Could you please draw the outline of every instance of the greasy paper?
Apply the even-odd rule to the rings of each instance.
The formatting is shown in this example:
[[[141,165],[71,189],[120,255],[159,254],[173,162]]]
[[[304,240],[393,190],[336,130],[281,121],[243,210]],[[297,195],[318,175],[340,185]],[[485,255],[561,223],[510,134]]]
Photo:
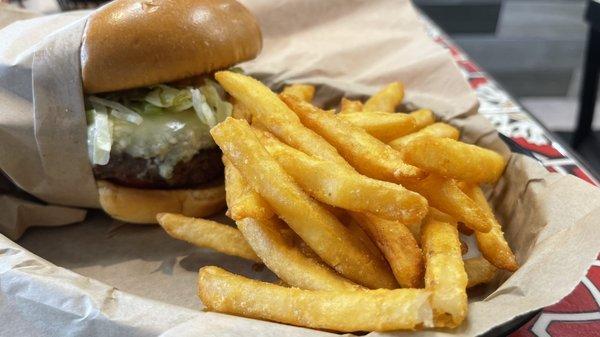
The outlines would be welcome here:
[[[432,108],[440,118],[461,128],[463,140],[494,149],[510,159],[506,172],[489,196],[522,268],[513,274],[500,273],[482,296],[471,302],[467,322],[454,331],[426,331],[411,333],[417,336],[472,336],[480,334],[517,316],[557,302],[575,287],[598,252],[600,217],[600,191],[575,177],[549,173],[532,159],[510,153],[486,119],[476,114],[477,100],[448,53],[430,39],[409,2],[388,0],[368,1],[333,1],[249,0],[243,1],[258,18],[263,29],[264,49],[257,59],[241,66],[276,89],[291,81],[318,85],[317,100],[320,105],[335,106],[341,96],[364,97],[393,80],[401,80],[407,88],[406,100],[417,106]],[[124,225],[95,211],[83,223],[66,227],[30,229],[17,244],[0,236],[0,321],[3,327],[0,335],[30,335],[42,331],[49,335],[115,335],[148,336],[247,335],[285,336],[331,335],[325,332],[202,311],[195,294],[197,269],[205,265],[220,265],[231,271],[263,280],[273,280],[273,274],[248,262],[170,239],[159,227]],[[0,148],[0,167],[14,183],[39,199],[68,206],[86,206],[69,203],[63,189],[52,193],[57,176],[68,165],[85,169],[88,164],[84,153],[78,153],[61,167],[55,152],[63,140],[58,132],[34,129],[36,84],[59,96],[46,95],[46,102],[67,105],[73,115],[82,97],[72,97],[81,85],[72,79],[79,66],[73,52],[74,35],[81,26],[85,13],[74,13],[19,22],[0,31]],[[43,119],[39,126],[54,122],[80,149],[84,141],[80,123],[74,115],[69,122]],[[31,67],[36,51],[45,51],[46,62],[59,54],[71,57],[71,62],[57,62],[57,72]],[[6,85],[7,71],[15,72],[12,86]],[[62,77],[67,88],[51,88]],[[95,191],[74,191],[90,198]],[[26,77],[40,79],[32,88]],[[86,181],[84,171],[74,178]],[[397,332],[376,335],[403,335],[409,333]],[[15,48],[3,48],[10,42]]]

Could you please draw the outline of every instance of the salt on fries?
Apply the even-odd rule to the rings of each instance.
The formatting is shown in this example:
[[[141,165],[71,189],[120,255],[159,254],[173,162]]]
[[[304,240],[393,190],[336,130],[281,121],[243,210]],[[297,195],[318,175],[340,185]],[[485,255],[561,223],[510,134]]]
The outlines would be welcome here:
[[[227,215],[236,221],[238,229],[210,221],[169,214],[159,216],[160,223],[173,237],[255,261],[261,261],[281,279],[278,285],[247,279],[216,267],[204,267],[199,272],[198,295],[209,310],[314,328],[346,332],[415,329],[427,327],[455,328],[467,317],[467,289],[493,280],[498,268],[515,271],[518,264],[479,185],[497,181],[505,166],[503,158],[492,151],[459,142],[460,131],[447,123],[436,122],[432,111],[425,109],[404,113],[393,113],[402,102],[404,89],[401,83],[392,83],[364,103],[343,98],[339,115],[313,106],[314,86],[293,83],[278,94],[248,76],[224,71],[216,74],[217,80],[234,99],[233,116],[213,128],[210,132],[224,154]],[[459,232],[474,236],[483,256],[462,260],[468,249],[459,236]]]
[[[345,279],[323,264],[302,254],[294,245],[281,234],[282,223],[277,219],[258,220],[250,218],[246,218],[236,222],[239,229],[250,245],[266,266],[288,285],[310,290],[356,290],[359,286]]]
[[[387,142],[409,134],[417,130],[417,124],[415,118],[409,114],[368,111],[362,112],[352,112],[338,115],[339,117],[363,129],[376,138],[383,142]]]
[[[373,111],[394,112],[396,107],[402,102],[404,95],[404,85],[400,82],[395,82],[390,84],[377,93],[367,100],[365,104],[363,109],[366,111]]]
[[[363,103],[357,100],[351,100],[344,97],[344,98],[341,99],[340,106],[340,112],[341,114],[353,112],[358,112],[363,110]]]
[[[274,134],[285,142],[304,152],[325,160],[329,160],[351,168],[348,164],[338,153],[335,148],[312,131],[304,127],[296,115],[280,100],[278,96],[260,82],[248,76],[227,71],[216,72],[215,77],[223,88],[245,107],[250,113],[253,121],[258,121]]]
[[[325,262],[349,279],[373,288],[394,288],[396,283],[387,266],[374,259],[364,245],[358,240],[330,213],[307,195],[266,151],[246,121],[229,118],[211,129],[211,134],[225,155],[254,189],[269,203],[274,210]]]
[[[335,146],[343,157],[361,173],[373,178],[395,182],[404,181],[408,179],[420,179],[426,176],[425,172],[404,162],[400,154],[387,145],[372,136],[364,130],[346,121],[334,114],[328,113],[306,102],[302,102],[293,96],[282,95],[282,98],[298,116],[304,125],[313,130]]]
[[[431,304],[433,308],[435,327],[456,327],[465,319],[467,311],[467,299],[466,288],[468,283],[461,252],[458,231],[454,225],[440,220],[434,216],[429,216],[422,227],[421,242],[426,262],[425,287],[432,292]]]
[[[473,145],[460,142],[452,139],[425,135],[415,139],[407,145],[403,152],[406,162],[430,172],[436,173],[445,177],[475,183],[495,183],[502,173],[506,164],[502,156],[490,150]],[[422,151],[425,147],[428,151]],[[443,162],[443,166],[438,164]]]
[[[501,269],[505,269],[511,271],[516,271],[518,267],[515,257],[504,236],[501,225],[499,224],[480,187],[475,185],[470,185],[466,188],[468,194],[484,211],[492,222],[492,229],[487,233],[479,232],[475,232],[475,235],[478,247],[484,257],[495,266]]]
[[[315,92],[315,87],[311,85],[301,84],[292,84],[283,88],[282,94],[286,94],[295,96],[300,99],[307,102],[312,102]]]
[[[353,212],[352,215],[355,220],[371,238],[383,253],[390,265],[398,283],[403,287],[408,288],[417,288],[422,285],[423,269],[423,258],[421,250],[411,232],[405,225],[399,222],[382,219],[372,215],[364,213]]]
[[[210,310],[254,318],[263,319],[307,327],[348,332],[357,331],[385,331],[403,329],[414,329],[425,326],[431,326],[431,309],[429,305],[430,292],[422,289],[389,289],[342,291],[320,291],[289,288],[250,279],[230,273],[218,267],[210,266],[201,268],[199,273],[198,294],[205,306]]]
[[[256,130],[256,134],[262,144],[284,169],[289,174],[294,178],[298,185],[316,199],[327,204],[349,210],[372,213],[391,220],[399,220],[409,222],[418,222],[427,214],[427,203],[426,199],[417,194],[406,189],[399,185],[369,178],[329,162],[314,158],[284,144],[266,133]]]
[[[230,162],[225,156],[223,160],[225,168],[225,179],[226,201],[228,208],[227,215],[234,220],[240,220],[245,218],[268,219],[274,217],[274,212],[266,201],[248,185],[240,173]]]
[[[425,127],[434,123],[435,119],[434,115],[432,111],[428,109],[419,109],[409,113],[415,120],[416,121],[417,129],[421,129]]]
[[[158,222],[169,235],[180,240],[186,241],[196,246],[201,247],[210,248],[225,254],[240,257],[257,262],[262,262],[248,244],[240,232],[233,227],[209,220],[192,218],[177,214],[163,213],[157,215]]]
[[[493,279],[496,274],[498,269],[493,265],[489,261],[482,257],[477,257],[464,260],[464,265],[468,278],[467,288],[474,287],[481,284],[489,283]]]
[[[493,222],[479,206],[460,189],[456,180],[444,178],[431,173],[427,178],[416,182],[407,182],[406,187],[421,194],[426,197],[430,205],[437,208],[442,211],[447,213],[457,220],[462,222],[471,229],[483,232],[489,232],[493,226]]]
[[[448,138],[458,140],[460,135],[459,130],[450,125],[445,123],[439,122],[424,127],[418,131],[396,139],[388,143],[391,147],[401,152],[404,152],[407,145],[417,138],[425,135],[438,137],[443,138]]]

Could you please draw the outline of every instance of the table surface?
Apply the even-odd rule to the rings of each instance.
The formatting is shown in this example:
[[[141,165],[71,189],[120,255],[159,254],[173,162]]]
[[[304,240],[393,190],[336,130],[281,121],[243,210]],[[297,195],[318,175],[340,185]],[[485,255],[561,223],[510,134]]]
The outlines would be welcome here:
[[[594,177],[577,156],[546,129],[527,111],[488,75],[484,72],[433,23],[424,18],[430,37],[449,51],[471,86],[476,91],[480,104],[479,113],[486,117],[496,128],[498,132],[511,139],[528,152],[551,172],[574,175],[596,186],[600,186],[599,181]],[[592,264],[587,274],[573,291],[557,304],[545,308],[510,335],[512,337],[600,336],[600,257]]]

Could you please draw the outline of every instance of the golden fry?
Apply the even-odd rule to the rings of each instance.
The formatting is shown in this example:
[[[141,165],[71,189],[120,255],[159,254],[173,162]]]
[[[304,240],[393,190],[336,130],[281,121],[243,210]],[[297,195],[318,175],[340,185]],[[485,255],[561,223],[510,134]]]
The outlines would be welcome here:
[[[249,217],[257,219],[268,219],[274,216],[274,212],[265,200],[249,186],[238,170],[234,167],[226,157],[222,157],[225,167],[225,180],[226,200],[228,207],[227,215],[234,220],[238,220]]]
[[[427,178],[417,182],[406,183],[406,187],[426,197],[430,206],[434,207],[446,213],[458,221],[462,222],[471,229],[483,232],[489,232],[493,226],[492,221],[488,218],[483,210],[457,186],[457,182],[452,179],[447,179],[431,173]]]
[[[419,109],[409,113],[415,120],[417,125],[417,129],[419,130],[428,126],[434,123],[435,121],[435,117],[432,111],[428,109]]]
[[[295,247],[293,242],[287,241],[281,233],[282,225],[278,219],[262,220],[247,218],[236,222],[239,230],[252,248],[268,268],[287,284],[303,289],[320,290],[357,290],[359,286],[342,277],[326,266],[304,255]]]
[[[409,134],[417,130],[415,119],[410,115],[402,113],[393,113],[369,111],[363,112],[355,112],[340,114],[339,117],[363,129],[376,138],[383,142],[387,142]]]
[[[515,257],[510,247],[505,239],[501,226],[497,220],[481,189],[475,185],[471,185],[465,189],[470,197],[485,213],[492,223],[492,229],[487,233],[475,232],[475,235],[478,247],[484,257],[498,268],[512,271],[516,271],[519,267]]]
[[[299,186],[316,199],[327,204],[349,210],[372,213],[387,219],[411,222],[420,222],[427,213],[427,200],[418,194],[407,190],[398,184],[373,179],[338,166],[332,163],[317,159],[284,144],[268,134],[257,129],[256,134],[269,153],[274,157],[287,173],[291,175]]]
[[[365,246],[348,231],[331,213],[327,211],[305,193],[269,154],[260,142],[246,121],[228,118],[211,129],[211,135],[224,154],[239,171],[246,180],[269,204],[278,215],[328,264],[345,277],[364,285],[375,288],[393,288],[397,284],[387,266],[376,260]]]
[[[371,238],[375,242],[386,258],[398,282],[402,287],[409,288],[417,288],[422,286],[423,268],[423,259],[422,252],[411,232],[402,222],[385,220],[372,215],[355,212],[351,212],[352,216]]]
[[[240,257],[257,262],[261,261],[238,230],[230,226],[213,221],[199,218],[191,218],[179,214],[161,213],[157,215],[158,222],[171,237],[188,242],[196,246],[201,247],[210,248],[219,252],[226,254]]]
[[[380,250],[377,246],[371,239],[368,235],[354,219],[350,215],[346,213],[347,215],[345,221],[343,222],[350,231],[356,237],[367,246],[374,256],[377,256],[378,259],[382,261],[386,261],[384,256]]]
[[[241,103],[237,100],[234,100],[233,105],[232,113],[232,117],[238,119],[244,119],[249,123],[253,122],[252,121],[252,116],[250,111]]]
[[[468,282],[467,287],[470,288],[481,284],[488,283],[493,279],[496,274],[497,270],[489,261],[482,257],[477,257],[464,260],[464,265],[468,278]]]
[[[313,85],[301,84],[293,84],[284,87],[282,93],[295,96],[300,99],[307,102],[312,102],[315,92],[315,88]]]
[[[415,139],[424,135],[428,135],[443,138],[448,138],[458,140],[460,134],[459,130],[450,125],[446,124],[447,123],[438,122],[425,127],[416,132],[407,135],[396,139],[388,143],[391,147],[397,150],[402,152],[410,142],[411,142]]]
[[[455,225],[457,225],[457,221],[450,215],[437,209],[437,208],[430,206],[429,209],[428,217],[430,217],[436,220],[443,222],[449,223]]]
[[[341,114],[353,112],[359,112],[363,110],[363,103],[358,100],[351,100],[344,97],[344,98],[341,99],[340,104],[340,112]]]
[[[228,272],[218,267],[210,266],[199,270],[198,295],[208,310],[273,321],[312,328],[349,332],[356,331],[384,331],[406,329],[414,329],[424,326],[431,326],[431,309],[429,303],[430,292],[422,289],[416,289],[333,291],[303,290],[296,288],[287,288],[272,284],[249,279]]]
[[[410,223],[407,223],[406,226],[409,230],[417,242],[420,242],[420,238],[421,222],[414,222]]]
[[[400,82],[393,82],[378,92],[367,100],[364,105],[364,111],[371,111],[394,112],[397,106],[402,102],[404,95],[404,85]]]
[[[458,232],[454,225],[437,220],[433,217],[428,217],[423,225],[421,241],[425,261],[425,289],[432,291],[432,298],[431,302],[434,314],[435,327],[447,327],[452,328],[460,325],[467,315],[467,298],[466,289],[468,280],[462,257]]]
[[[217,80],[226,91],[247,108],[252,113],[253,122],[258,122],[284,142],[306,153],[321,159],[332,161],[351,169],[350,165],[340,156],[334,147],[317,134],[303,126],[295,113],[282,102],[277,95],[262,83],[248,76],[227,71],[221,71],[214,74]]]
[[[345,121],[336,115],[327,113],[305,102],[299,100],[292,96],[282,95],[282,98],[299,117],[304,124],[319,134],[336,147],[341,155],[361,173],[372,178],[394,182],[402,182],[408,179],[419,179],[425,177],[425,172],[413,166],[406,164],[402,159],[400,153],[373,137],[364,130]]]
[[[495,183],[501,175],[506,164],[502,156],[495,152],[484,148],[446,138],[441,138],[425,135],[415,139],[404,147],[403,153],[405,161],[411,164],[427,171],[436,173],[445,177],[461,180],[474,183]]]

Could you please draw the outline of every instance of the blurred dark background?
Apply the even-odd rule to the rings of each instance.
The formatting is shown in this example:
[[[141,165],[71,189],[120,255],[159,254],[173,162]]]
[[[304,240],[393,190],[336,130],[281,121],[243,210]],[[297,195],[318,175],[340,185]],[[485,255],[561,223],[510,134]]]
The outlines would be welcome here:
[[[581,67],[588,28],[583,18],[587,1],[581,0],[414,0],[417,5],[452,37],[454,41],[466,51],[468,55],[480,65],[543,121],[552,130],[572,130],[574,126],[576,105],[581,75]]]
[[[474,60],[493,77],[549,129],[570,144],[576,127],[583,70],[583,64],[590,24],[584,18],[587,6],[594,1],[582,0],[414,0],[415,4],[445,31]],[[600,147],[597,140],[600,136],[600,119],[596,117],[591,129],[595,131],[577,149],[596,171],[596,177],[600,172]],[[600,18],[595,18],[596,24],[600,24]]]

